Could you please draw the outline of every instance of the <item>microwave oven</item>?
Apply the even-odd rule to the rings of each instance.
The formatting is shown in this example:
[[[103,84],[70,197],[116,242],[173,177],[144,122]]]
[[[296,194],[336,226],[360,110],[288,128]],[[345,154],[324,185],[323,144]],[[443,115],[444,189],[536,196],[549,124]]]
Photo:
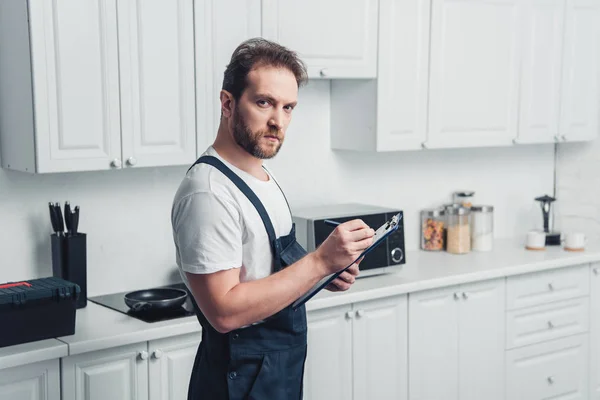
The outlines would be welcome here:
[[[360,204],[331,204],[293,210],[292,218],[295,225],[297,242],[310,252],[314,251],[331,233],[336,227],[325,223],[324,220],[331,220],[342,223],[354,219],[360,219],[375,230],[398,213],[403,214],[401,210],[370,205]],[[381,243],[369,253],[359,265],[360,272],[359,277],[368,276],[390,272],[397,272],[402,265],[406,263],[403,217],[399,223],[399,228],[385,239],[385,243]]]

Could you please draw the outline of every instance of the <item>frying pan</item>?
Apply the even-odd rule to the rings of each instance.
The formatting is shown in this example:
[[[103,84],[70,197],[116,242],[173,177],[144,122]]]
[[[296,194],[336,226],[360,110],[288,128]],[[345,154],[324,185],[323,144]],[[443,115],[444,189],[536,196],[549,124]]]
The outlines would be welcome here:
[[[185,290],[173,288],[156,288],[152,289],[140,290],[128,293],[124,297],[125,302],[132,310],[137,312],[141,311],[168,310],[174,309],[183,305],[187,297],[187,293]]]

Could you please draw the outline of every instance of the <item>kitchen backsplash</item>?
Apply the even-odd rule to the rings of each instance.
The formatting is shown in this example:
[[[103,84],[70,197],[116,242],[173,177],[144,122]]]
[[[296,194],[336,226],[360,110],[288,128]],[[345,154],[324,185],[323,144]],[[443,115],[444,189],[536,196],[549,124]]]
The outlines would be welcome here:
[[[600,173],[600,142],[596,140],[592,142],[559,144],[557,153],[556,201],[556,229],[565,232],[584,232],[588,236],[588,240],[597,241],[600,237]]]
[[[329,81],[314,81],[300,91],[300,101],[281,153],[268,163],[286,192],[292,208],[339,202],[359,202],[403,209],[405,213],[406,245],[409,251],[419,247],[419,210],[450,201],[452,191],[459,189],[475,190],[477,202],[495,205],[495,237],[521,237],[531,226],[531,211],[535,196],[553,192],[554,168],[554,145],[537,145],[503,148],[441,150],[417,152],[366,153],[332,151],[329,146]],[[51,275],[48,201],[70,201],[81,206],[80,231],[88,233],[88,292],[90,296],[154,286],[178,280],[170,224],[170,209],[173,196],[187,167],[173,167],[128,169],[118,171],[33,175],[0,169],[0,220],[4,229],[0,230],[0,281],[11,281]],[[592,196],[592,191],[584,192],[589,188],[581,182],[581,191]],[[600,165],[600,158],[596,157],[595,163]]]

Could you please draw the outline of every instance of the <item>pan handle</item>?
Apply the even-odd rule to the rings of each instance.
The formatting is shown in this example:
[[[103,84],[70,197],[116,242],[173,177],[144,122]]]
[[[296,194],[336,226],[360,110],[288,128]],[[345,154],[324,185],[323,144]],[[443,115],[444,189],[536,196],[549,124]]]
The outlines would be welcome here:
[[[138,302],[132,305],[134,306],[131,307],[133,311],[137,311],[136,312],[145,310],[151,308],[151,306],[149,303],[145,302]]]

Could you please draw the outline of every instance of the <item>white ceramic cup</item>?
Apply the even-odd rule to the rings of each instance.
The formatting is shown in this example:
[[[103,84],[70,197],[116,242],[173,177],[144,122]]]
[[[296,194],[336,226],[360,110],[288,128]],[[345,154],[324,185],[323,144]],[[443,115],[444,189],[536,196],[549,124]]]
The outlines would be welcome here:
[[[526,247],[532,249],[544,249],[545,247],[546,236],[545,232],[541,231],[529,231],[527,234],[526,243]]]
[[[584,233],[576,232],[566,233],[564,239],[564,247],[568,249],[577,250],[583,249],[586,245],[587,241],[586,237]]]

